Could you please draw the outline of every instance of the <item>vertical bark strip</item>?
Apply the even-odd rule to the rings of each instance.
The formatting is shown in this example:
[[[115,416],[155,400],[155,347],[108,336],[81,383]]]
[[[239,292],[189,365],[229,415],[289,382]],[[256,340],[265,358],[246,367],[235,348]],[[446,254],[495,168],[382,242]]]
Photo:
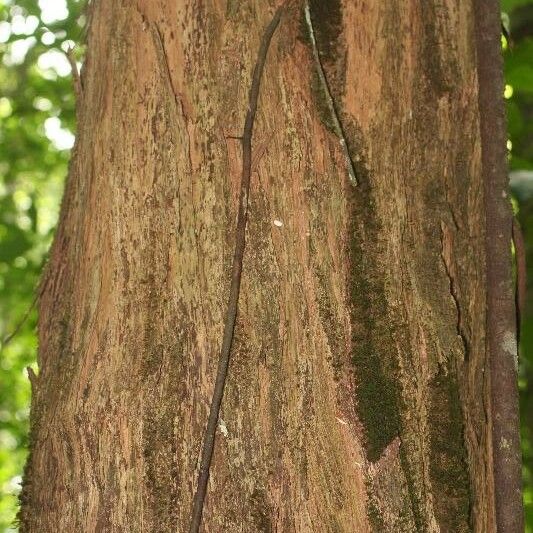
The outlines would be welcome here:
[[[232,269],[230,292],[225,320],[223,338],[207,426],[205,431],[196,491],[194,498],[190,529],[190,533],[197,533],[200,527],[214,447],[216,430],[226,381],[238,307],[245,243],[252,161],[252,144],[253,128],[256,115],[262,76],[271,40],[281,18],[282,9],[280,6],[275,13],[262,38],[249,92],[249,106],[246,116],[242,139],[242,155],[243,163],[240,192],[237,223],[235,235],[235,248]]]
[[[516,306],[513,292],[511,247],[512,237],[512,213],[507,191],[508,185],[506,142],[506,127],[503,94],[503,61],[501,52],[500,21],[500,3],[496,0],[475,0],[479,93],[479,105],[486,220],[487,332],[491,380],[491,410],[497,530],[503,533],[521,533],[524,527],[523,514],[521,472],[521,455],[519,431],[519,413],[517,375],[518,368]]]

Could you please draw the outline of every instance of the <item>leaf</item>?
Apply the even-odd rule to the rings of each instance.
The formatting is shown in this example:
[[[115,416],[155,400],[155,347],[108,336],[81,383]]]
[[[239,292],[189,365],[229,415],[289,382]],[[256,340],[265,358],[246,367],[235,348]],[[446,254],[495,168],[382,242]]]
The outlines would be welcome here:
[[[502,12],[503,11],[509,13],[511,12],[515,9],[519,7],[529,5],[533,5],[533,2],[530,0],[502,0],[501,5]]]

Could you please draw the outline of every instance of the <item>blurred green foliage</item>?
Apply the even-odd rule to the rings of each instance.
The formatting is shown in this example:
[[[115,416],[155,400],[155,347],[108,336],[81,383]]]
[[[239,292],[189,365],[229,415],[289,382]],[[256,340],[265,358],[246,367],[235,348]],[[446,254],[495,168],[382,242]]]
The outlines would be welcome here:
[[[510,28],[510,40],[504,44],[507,115],[509,136],[511,188],[515,201],[515,206],[526,244],[526,256],[530,294],[533,275],[533,1],[517,0],[504,0],[502,7],[509,16]],[[524,488],[524,501],[526,516],[526,533],[533,533],[533,300],[530,296],[526,301],[526,308],[522,323],[520,343],[520,374],[519,378]]]
[[[526,533],[533,533],[533,300],[531,296],[533,273],[533,0],[504,0],[501,7],[509,17],[510,27],[510,42],[504,42],[504,48],[506,88],[505,93],[507,108],[510,153],[509,160],[511,183],[518,218],[522,228],[526,245],[526,256],[528,268],[528,295],[525,313],[522,323],[520,345],[520,370],[519,383],[520,391],[524,489],[524,500],[526,516]]]
[[[83,0],[0,0],[0,339],[4,339],[19,326],[26,314],[31,310],[17,334],[0,352],[0,531],[13,531],[21,472],[26,454],[30,389],[25,368],[36,363],[36,311],[31,307],[56,222],[75,124],[74,101],[69,65],[63,52],[72,44],[79,45],[83,40],[84,17],[82,8]],[[527,243],[529,279],[533,276],[533,0],[503,0],[502,7],[510,22],[511,42],[504,42],[507,110],[508,114],[511,181],[519,216]],[[522,331],[520,379],[526,513],[529,532],[533,532],[533,306],[530,297]]]

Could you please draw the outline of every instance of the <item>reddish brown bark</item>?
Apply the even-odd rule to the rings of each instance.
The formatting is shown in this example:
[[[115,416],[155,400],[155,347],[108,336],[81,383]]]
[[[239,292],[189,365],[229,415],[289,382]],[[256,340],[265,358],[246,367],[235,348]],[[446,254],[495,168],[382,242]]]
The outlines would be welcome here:
[[[203,522],[205,532],[495,531],[485,317],[485,229],[474,17],[470,4],[457,0],[391,3],[310,1],[320,59],[357,174],[358,188],[351,186],[345,157],[322,94],[301,2],[289,2],[272,43],[262,82],[252,148],[252,174],[240,300],[228,377],[215,446]],[[239,136],[247,110],[250,79],[262,31],[279,2],[102,0],[93,2],[77,141],[40,306],[39,374],[35,381],[32,411],[32,443],[22,496],[21,522],[23,531],[187,531],[203,434],[211,399],[229,285],[242,160]]]

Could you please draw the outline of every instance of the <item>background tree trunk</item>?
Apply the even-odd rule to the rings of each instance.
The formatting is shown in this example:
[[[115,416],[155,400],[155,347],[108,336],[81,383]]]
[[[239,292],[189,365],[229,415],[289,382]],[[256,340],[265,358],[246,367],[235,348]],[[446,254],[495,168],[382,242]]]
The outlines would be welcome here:
[[[473,12],[469,1],[388,2],[324,0],[310,2],[321,57],[357,172],[359,187],[350,186],[344,156],[334,132],[317,75],[300,1],[288,4],[268,54],[253,141],[254,168],[239,314],[204,515],[205,532],[494,531],[487,359],[485,340],[484,216]],[[61,219],[42,289],[39,334],[39,376],[34,380],[31,443],[22,496],[21,522],[23,531],[187,531],[201,445],[215,375],[229,281],[241,163],[241,136],[253,67],[262,32],[271,19],[276,2],[133,0],[110,2],[93,1],[76,144],[63,203]]]

